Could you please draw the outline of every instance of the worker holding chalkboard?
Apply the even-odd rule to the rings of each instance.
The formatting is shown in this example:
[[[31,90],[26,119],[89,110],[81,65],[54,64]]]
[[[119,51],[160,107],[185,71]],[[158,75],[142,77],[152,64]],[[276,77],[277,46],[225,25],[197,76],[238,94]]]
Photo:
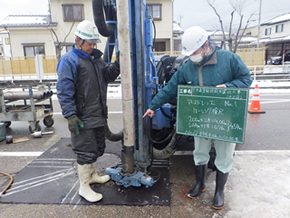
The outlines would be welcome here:
[[[207,32],[198,26],[194,26],[186,30],[182,38],[182,54],[190,57],[187,61],[180,66],[178,70],[172,77],[168,83],[153,99],[143,117],[147,116],[154,117],[154,111],[164,104],[177,97],[177,93],[178,85],[206,86],[240,88],[249,88],[252,82],[249,70],[239,56],[229,51],[220,49],[209,42]],[[224,204],[224,189],[228,176],[229,172],[232,168],[233,160],[233,155],[236,143],[229,142],[199,137],[195,137],[195,148],[193,152],[196,175],[196,182],[195,187],[188,192],[187,197],[192,198],[196,197],[205,191],[205,182],[207,167],[210,158],[209,153],[212,143],[214,143],[216,154],[215,165],[217,169],[215,195],[213,201],[213,209],[222,209]]]

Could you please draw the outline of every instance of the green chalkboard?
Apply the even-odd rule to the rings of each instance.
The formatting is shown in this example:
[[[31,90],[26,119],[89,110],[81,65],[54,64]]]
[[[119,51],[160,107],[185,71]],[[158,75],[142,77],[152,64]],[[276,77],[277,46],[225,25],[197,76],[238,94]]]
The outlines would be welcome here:
[[[181,134],[225,141],[243,144],[244,141],[248,104],[248,89],[240,88],[228,88],[206,87],[178,85],[177,123],[176,133]]]

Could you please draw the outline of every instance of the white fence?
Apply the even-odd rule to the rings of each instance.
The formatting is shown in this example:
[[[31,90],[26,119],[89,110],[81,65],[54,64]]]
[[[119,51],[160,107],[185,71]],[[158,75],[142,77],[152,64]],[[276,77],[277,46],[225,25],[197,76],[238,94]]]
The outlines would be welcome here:
[[[290,62],[289,64],[281,65],[275,65],[255,66],[248,66],[249,69],[251,74],[252,75],[254,80],[264,80],[281,81],[290,81]]]

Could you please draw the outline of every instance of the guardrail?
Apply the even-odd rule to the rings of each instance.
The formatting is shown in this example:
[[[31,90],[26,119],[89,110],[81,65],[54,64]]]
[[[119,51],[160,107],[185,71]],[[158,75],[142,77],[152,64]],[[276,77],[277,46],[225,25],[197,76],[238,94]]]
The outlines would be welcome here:
[[[42,78],[41,79],[35,74],[24,74],[8,75],[0,75],[0,80],[8,81],[21,80],[57,80],[57,74],[55,73],[50,73],[46,74],[43,74]]]
[[[288,63],[284,65],[275,65],[255,66],[248,66],[248,67],[253,78],[253,80],[270,80],[274,82],[275,81],[290,81],[290,62],[288,65]]]

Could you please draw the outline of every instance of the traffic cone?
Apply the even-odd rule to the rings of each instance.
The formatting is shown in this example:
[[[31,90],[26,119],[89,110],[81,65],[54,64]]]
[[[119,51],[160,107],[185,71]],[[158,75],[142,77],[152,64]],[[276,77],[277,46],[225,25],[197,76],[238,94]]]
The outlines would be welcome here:
[[[255,87],[252,100],[250,108],[248,111],[248,112],[252,114],[258,113],[262,114],[260,113],[265,113],[265,111],[262,111],[260,105],[260,101],[258,88],[258,84],[256,84]]]

